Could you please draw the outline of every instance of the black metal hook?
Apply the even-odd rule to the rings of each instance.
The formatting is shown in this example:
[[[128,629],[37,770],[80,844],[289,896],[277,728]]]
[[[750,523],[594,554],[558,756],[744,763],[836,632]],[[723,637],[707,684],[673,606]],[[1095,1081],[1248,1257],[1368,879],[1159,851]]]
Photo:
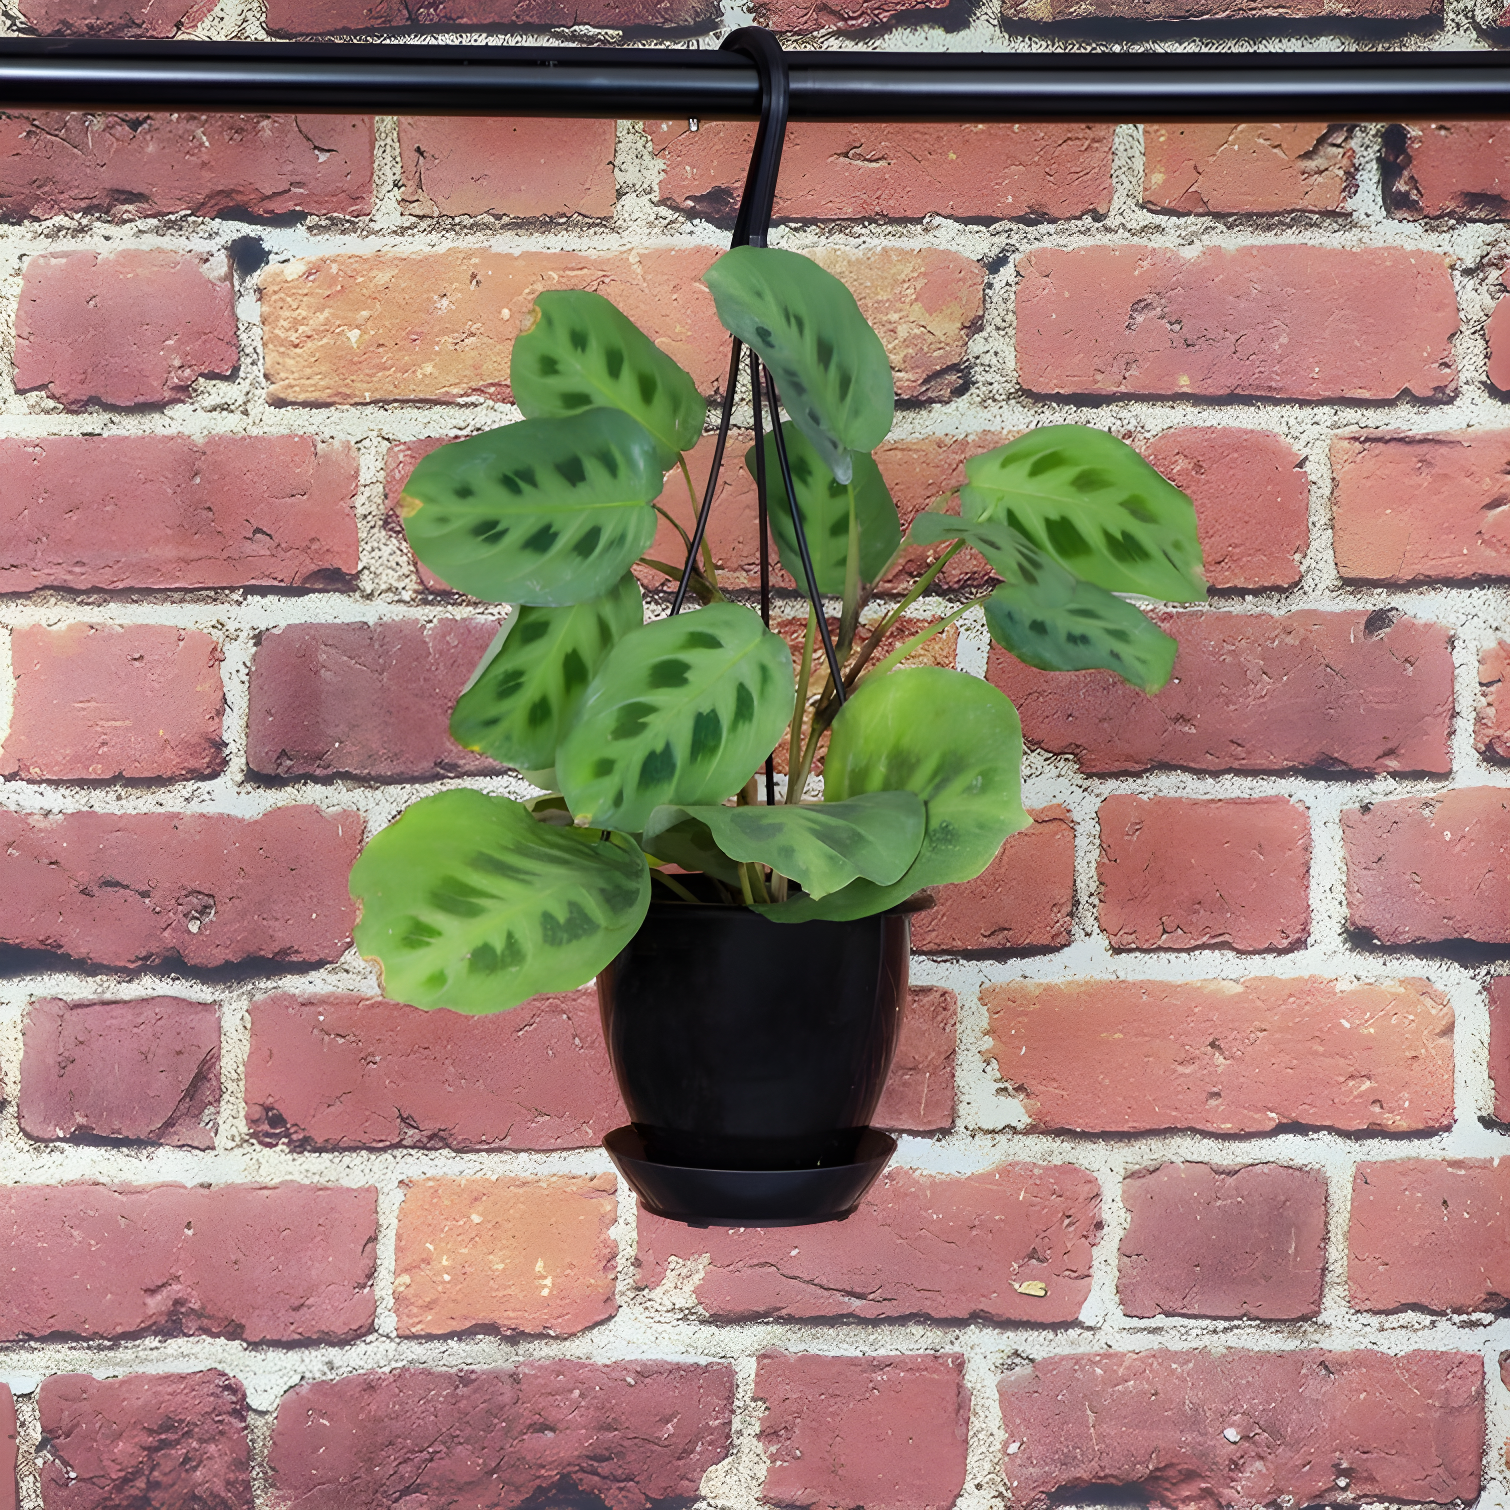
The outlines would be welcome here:
[[[790,106],[789,73],[785,55],[774,34],[760,27],[744,27],[730,34],[722,43],[719,50],[741,53],[757,64],[761,93],[760,119],[730,246],[746,245],[764,247],[767,243]]]

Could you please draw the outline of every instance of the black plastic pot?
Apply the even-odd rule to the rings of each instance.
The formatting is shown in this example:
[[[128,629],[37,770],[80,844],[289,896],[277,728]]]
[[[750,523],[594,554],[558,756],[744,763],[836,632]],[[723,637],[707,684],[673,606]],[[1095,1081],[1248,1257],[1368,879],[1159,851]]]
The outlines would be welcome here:
[[[740,906],[653,903],[638,935],[597,979],[603,1032],[632,1124],[604,1140],[617,1165],[650,1210],[681,1220],[715,1224],[768,1225],[827,1220],[849,1214],[888,1158],[895,1142],[868,1129],[895,1051],[907,986],[909,922],[903,911],[848,922],[773,923]]]

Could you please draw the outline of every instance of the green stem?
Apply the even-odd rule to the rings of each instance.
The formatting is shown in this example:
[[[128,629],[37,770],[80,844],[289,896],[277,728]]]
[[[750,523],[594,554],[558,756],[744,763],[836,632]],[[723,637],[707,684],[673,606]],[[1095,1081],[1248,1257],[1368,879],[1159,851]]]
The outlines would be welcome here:
[[[678,453],[678,463],[686,484],[695,521],[700,511],[700,504],[684,453]],[[710,545],[705,534],[702,543],[704,570],[709,581],[716,585],[717,569],[712,554]],[[691,545],[690,538],[682,533],[690,551]]]
[[[904,597],[891,609],[870,634],[855,661],[846,674],[846,687],[852,686],[867,661],[889,631],[900,619],[908,607],[919,598],[947,564],[965,546],[963,541],[956,543],[924,573]]]
[[[672,877],[661,871],[652,871],[652,878],[659,881],[679,897],[688,902],[700,905],[697,898],[689,891]]]
[[[717,587],[713,585],[699,572],[694,572],[691,579],[692,589],[704,604],[723,600],[723,596]],[[678,582],[682,574],[681,569],[647,556],[642,556],[636,564],[645,566],[660,573],[673,582]]]
[[[814,642],[816,631],[816,612],[810,604],[800,665],[793,720],[791,726],[788,757],[788,782],[785,800],[787,804],[798,804],[801,799],[801,785],[793,782],[793,774],[800,762],[802,743],[802,729],[805,720]]]
[[[869,674],[873,676],[883,675],[902,660],[969,610],[984,602],[987,595],[971,600],[917,634],[904,641],[874,667]]]
[[[861,604],[860,561],[860,537],[854,485],[852,479],[848,486],[849,521],[843,602],[841,614],[838,653],[841,663],[853,645]]]
[[[873,596],[877,585],[884,583],[900,563],[908,551],[914,548],[913,544],[904,537],[897,549],[876,575],[875,580],[865,595],[865,603]],[[934,498],[922,512],[943,512],[949,501],[959,493],[960,489],[956,488]]]

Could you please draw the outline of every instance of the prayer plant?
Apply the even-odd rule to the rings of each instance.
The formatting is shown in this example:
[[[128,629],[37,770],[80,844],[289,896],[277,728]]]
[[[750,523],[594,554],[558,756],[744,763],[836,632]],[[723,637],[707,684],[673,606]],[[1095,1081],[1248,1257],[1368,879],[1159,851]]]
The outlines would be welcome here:
[[[679,471],[697,508],[685,456],[704,434],[705,404],[691,378],[606,299],[591,292],[544,292],[512,352],[510,380],[523,420],[438,448],[413,470],[401,506],[417,557],[456,589],[515,608],[456,704],[450,728],[458,742],[522,772],[548,794],[525,802],[462,788],[420,799],[369,843],[352,871],[361,952],[379,962],[387,995],[416,1005],[483,1014],[587,982],[638,930],[651,899],[745,904],[776,922],[859,918],[895,907],[921,889],[975,878],[1028,819],[1020,802],[1021,727],[1013,704],[986,681],[955,670],[902,664],[921,644],[978,607],[994,640],[1028,665],[1055,671],[1109,670],[1149,693],[1169,680],[1176,646],[1129,598],[1194,602],[1206,596],[1191,502],[1116,437],[1081,425],[1050,425],[968,461],[966,485],[916,517],[904,543],[896,509],[871,452],[891,430],[895,390],[883,346],[843,284],[807,258],[781,249],[736,247],[704,275],[723,325],[757,354],[789,410],[781,434],[818,593],[840,601],[836,631],[810,609],[802,654],[721,589],[709,550],[687,568],[697,607],[648,619],[635,565],[677,580],[683,569],[645,556],[664,515],[690,545],[689,528],[658,503],[667,474]],[[957,554],[980,555],[1000,582],[897,644],[894,630]],[[770,522],[782,563],[799,584],[808,581],[774,434],[745,459],[770,479]],[[875,587],[895,571],[908,544],[939,548],[902,595],[867,614]],[[752,777],[779,744],[791,774],[783,795]],[[827,658],[814,653],[826,637],[842,670],[842,698]],[[822,800],[807,800],[811,774],[821,759]]]

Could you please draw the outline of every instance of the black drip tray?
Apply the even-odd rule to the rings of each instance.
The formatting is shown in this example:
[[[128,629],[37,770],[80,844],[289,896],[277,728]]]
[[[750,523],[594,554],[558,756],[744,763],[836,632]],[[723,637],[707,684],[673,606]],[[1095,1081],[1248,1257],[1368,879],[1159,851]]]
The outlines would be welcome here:
[[[642,1141],[631,1125],[607,1133],[602,1143],[617,1169],[651,1213],[694,1226],[763,1227],[798,1226],[843,1219],[852,1213],[896,1150],[895,1139],[872,1128],[862,1133],[853,1162],[820,1168],[773,1170],[726,1170],[664,1164],[646,1159]]]

